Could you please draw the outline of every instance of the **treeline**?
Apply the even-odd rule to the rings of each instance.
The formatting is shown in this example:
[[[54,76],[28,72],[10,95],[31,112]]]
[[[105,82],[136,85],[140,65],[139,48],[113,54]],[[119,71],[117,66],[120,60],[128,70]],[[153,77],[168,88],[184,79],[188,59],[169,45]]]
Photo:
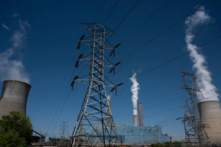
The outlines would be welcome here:
[[[151,146],[149,147],[182,147],[182,143],[180,142],[174,141],[176,142],[169,142],[161,143],[151,144]]]

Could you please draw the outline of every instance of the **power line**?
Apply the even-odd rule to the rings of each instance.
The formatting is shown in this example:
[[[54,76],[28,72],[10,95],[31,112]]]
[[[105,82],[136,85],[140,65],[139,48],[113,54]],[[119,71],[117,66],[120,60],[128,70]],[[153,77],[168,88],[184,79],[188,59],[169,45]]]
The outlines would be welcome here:
[[[164,63],[170,63],[168,62],[169,61],[165,62],[147,71],[137,76],[138,77],[143,75],[146,74],[146,73],[151,71],[164,65],[166,64]],[[208,44],[220,38],[221,38],[221,36],[219,36],[205,43],[194,49],[192,50],[195,50],[201,47],[203,47],[203,46]],[[166,93],[173,91],[173,90],[178,88],[180,86],[177,86],[173,88],[164,92],[157,96],[155,97],[159,97],[165,94]],[[181,55],[185,54],[184,55],[192,51],[186,51],[186,52]],[[160,104],[166,103],[168,101],[159,103]],[[176,57],[172,59],[174,59],[174,60],[178,58]],[[177,99],[175,98],[171,99],[170,100],[170,101],[174,99]],[[180,55],[177,57],[182,57]],[[185,95],[181,96],[181,97],[185,97],[183,96]],[[170,62],[172,61],[170,60],[169,60]],[[178,96],[177,98],[179,98]],[[155,104],[154,106],[156,106]],[[152,105],[151,107],[153,107]],[[148,106],[147,108],[149,108]]]
[[[146,110],[156,106],[164,104],[172,101],[180,98],[182,98],[186,95],[184,95],[170,99],[169,100],[158,103],[149,107],[147,107],[144,109],[142,110]],[[124,115],[117,115],[114,117],[119,116],[117,117],[124,116],[126,114],[130,114],[130,112],[126,113],[122,114]]]
[[[155,114],[161,114],[169,111],[174,110],[178,108],[183,108],[183,106],[177,106],[179,107],[175,107],[171,109],[165,110],[163,112],[157,113],[152,114],[154,115],[149,115],[142,118],[154,117],[152,116],[158,116]]]
[[[114,30],[115,33],[116,31],[119,27],[129,15],[137,5],[140,1],[141,0],[138,0],[133,6],[123,19],[121,21]]]
[[[189,50],[185,52],[167,61],[160,64],[159,65],[152,68],[138,75],[137,77],[139,77],[147,73],[152,71],[165,65],[175,60],[176,60],[192,51],[192,50],[190,52]],[[200,48],[208,44],[221,38],[221,34],[220,36],[214,38],[206,42],[198,47],[194,48],[193,50],[195,50]]]
[[[164,123],[170,120],[172,120],[170,119],[171,117],[171,116],[168,118],[165,119],[159,123],[156,123],[159,125]],[[179,112],[174,114],[176,115],[173,114],[172,117],[173,117],[180,113],[182,110],[182,109],[176,112]],[[176,120],[176,118],[175,118],[171,119],[173,120]]]
[[[94,17],[92,21],[93,23],[94,21],[104,6],[107,1],[108,0],[105,0],[100,8]]]
[[[192,13],[193,12],[198,9],[202,6],[206,4],[206,3],[211,0],[205,0],[200,6],[199,4],[196,8],[195,7],[193,11],[191,11],[183,17],[181,18],[166,29],[154,37],[146,43],[133,52],[127,56],[122,60],[121,61],[121,62],[126,61],[124,60],[131,56],[136,52],[142,48],[147,45],[151,42],[156,39],[168,30],[173,27],[177,24],[182,20]],[[142,75],[147,73],[148,72],[152,71],[164,65],[177,59],[183,56],[189,52],[191,51],[188,51],[178,56],[163,63],[147,71],[142,73],[143,74],[141,74],[136,77],[142,76]],[[219,36],[205,43],[200,46],[201,47],[220,38],[221,38],[221,36]],[[123,83],[127,82],[129,81],[126,81]],[[197,47],[196,49],[198,49]]]
[[[195,8],[194,10],[190,12],[186,15],[180,19],[170,26],[165,30],[156,36],[145,44],[133,52],[128,56],[124,58],[121,62],[122,62],[127,58],[132,55],[139,50],[150,43],[151,42],[157,38],[171,28],[177,24],[184,18],[186,18],[189,14],[198,9],[203,5],[206,5],[204,4],[210,0],[205,0],[207,1],[203,1],[205,2]],[[168,63],[173,61],[181,57],[190,52],[191,51],[186,51],[186,52],[180,55],[165,62],[155,67],[154,67],[147,71],[142,73],[143,74],[138,75],[137,77],[141,76],[160,67],[167,64]],[[221,36],[219,36],[205,43],[198,47],[201,47],[210,43],[220,38],[221,38]],[[199,48],[194,48],[197,49]]]
[[[172,0],[168,0],[158,9],[156,10],[158,11],[156,11],[151,15],[140,25],[135,29],[127,36],[126,36],[122,42],[122,43],[125,42],[128,37],[132,35],[140,29],[144,24],[150,20],[159,12]]]
[[[144,108],[143,110],[146,110],[159,105],[164,104],[173,100],[181,98],[187,96],[185,95],[181,95],[183,96],[176,97],[163,102],[158,103],[149,107]],[[173,88],[167,91],[161,93],[161,95],[156,96],[151,99],[154,99],[156,97],[158,97],[165,93],[171,92],[173,90],[179,87],[174,87],[176,88]],[[183,106],[179,106],[168,110],[163,111],[162,113],[172,110],[176,108],[180,108]],[[116,115],[119,117],[120,116],[125,116],[123,115],[128,114],[131,112],[127,113],[122,113],[124,114],[121,113],[120,115]],[[220,88],[221,86],[219,86],[215,88]],[[212,90],[214,89],[210,89],[208,90]],[[142,117],[145,118],[147,117]]]
[[[159,37],[166,32],[172,28],[177,24],[182,21],[182,20],[188,16],[193,12],[196,10],[199,10],[197,9],[202,8],[200,7],[204,5],[210,0],[208,0],[204,1],[201,5],[199,5],[191,11],[181,18],[179,19],[174,23],[161,32],[157,35],[155,36],[146,43],[142,45],[142,46],[138,48],[134,51],[132,52],[122,60],[120,61],[122,62],[124,61],[131,56],[141,49],[146,46]]]
[[[55,105],[57,102],[62,89],[63,89],[63,87],[69,72],[71,68],[71,66],[74,60],[77,53],[77,51],[72,58],[70,63],[69,64],[68,69],[63,80],[59,91],[55,101],[54,102],[51,110],[46,120],[46,122],[45,126],[47,126],[48,122],[48,119],[51,117],[53,109],[54,109]]]
[[[52,130],[55,130],[55,128],[59,120],[61,115],[63,112],[64,107],[68,99],[69,95],[71,91],[70,89],[68,93],[68,94],[65,99],[65,102],[64,102],[59,115],[57,120],[54,126],[54,129]]]
[[[121,0],[118,0],[115,4],[113,8],[111,10],[108,15],[103,22],[103,25],[105,23],[115,8],[119,2]]]
[[[52,120],[49,127],[48,128],[47,132],[50,130],[53,123],[56,115],[58,114],[60,107],[58,107],[54,116],[52,119]],[[66,87],[66,88],[61,98],[62,98],[63,98],[66,91],[69,86],[69,83]],[[60,99],[62,100],[64,99]],[[69,96],[69,93],[68,94]],[[61,102],[62,104],[62,101]],[[59,106],[60,106],[60,105],[59,104]]]
[[[64,107],[66,104],[68,98],[71,91],[72,90],[69,90],[68,95],[66,97],[62,107],[59,115],[58,114],[58,118],[55,125],[54,124],[55,128],[58,121],[59,121],[60,117],[63,112]],[[83,71],[87,65],[85,65],[81,71],[80,71],[78,75],[82,74],[81,73],[82,71],[83,73]],[[66,89],[71,85],[68,84],[66,88]]]

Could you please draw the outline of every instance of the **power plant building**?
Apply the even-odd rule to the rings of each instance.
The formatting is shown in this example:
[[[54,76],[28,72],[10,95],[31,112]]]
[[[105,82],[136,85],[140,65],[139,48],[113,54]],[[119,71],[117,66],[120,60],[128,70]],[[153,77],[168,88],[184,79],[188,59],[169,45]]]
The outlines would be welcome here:
[[[118,138],[120,141],[120,143],[127,145],[148,145],[156,143],[162,143],[170,141],[170,136],[167,135],[162,133],[162,129],[161,127],[157,125],[153,126],[144,126],[143,121],[142,103],[139,103],[138,107],[139,113],[139,126],[128,126],[124,124],[115,124],[115,127],[117,132]],[[93,126],[99,130],[99,133],[102,133],[102,129],[100,124],[96,124]],[[95,135],[95,132],[92,130],[84,130],[89,134]],[[109,107],[111,103],[111,101],[112,100],[108,99],[108,103]],[[89,140],[92,141],[90,142],[97,141],[98,144],[98,139],[93,139],[95,140]],[[107,118],[106,123],[108,124],[109,122],[109,118]],[[110,113],[109,109],[108,111],[107,109],[107,113]],[[134,114],[133,116],[133,123],[134,121]],[[108,142],[108,140],[105,141]]]
[[[1,119],[3,115],[7,115],[8,114],[12,111],[17,111],[25,115],[26,115],[26,106],[28,95],[31,87],[29,84],[19,81],[11,80],[7,80],[3,82],[2,91],[0,101],[0,119]]]
[[[118,137],[121,139],[122,143],[122,144],[133,145],[147,145],[157,143],[163,143],[169,141],[170,137],[166,134],[163,134],[162,131],[161,127],[156,125],[157,126],[132,126],[120,125],[116,125],[116,129],[118,134]]]
[[[147,145],[157,143],[163,143],[169,141],[170,137],[166,134],[163,134],[162,131],[161,127],[157,125],[155,126],[144,126],[143,119],[142,103],[140,101],[138,105],[139,115],[139,126],[129,126],[117,124],[116,127],[117,133],[122,142],[122,144],[133,145]],[[133,116],[133,122],[134,120],[134,114]],[[135,121],[137,122],[137,117]]]

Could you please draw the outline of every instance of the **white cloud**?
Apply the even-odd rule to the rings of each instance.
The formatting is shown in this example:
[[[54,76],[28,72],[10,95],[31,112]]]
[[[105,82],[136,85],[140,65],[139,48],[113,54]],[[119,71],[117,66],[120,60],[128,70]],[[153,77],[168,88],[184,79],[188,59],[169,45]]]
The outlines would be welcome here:
[[[20,29],[16,31],[15,32],[10,40],[11,41],[13,42],[13,47],[16,48],[22,48],[24,46],[24,42],[27,32],[27,31],[30,27],[29,23],[27,21],[23,21],[19,20],[19,23]]]
[[[12,47],[8,49],[4,52],[0,53],[0,76],[1,80],[9,80],[7,79],[13,80],[17,80],[29,83],[30,82],[28,74],[25,72],[25,68],[22,62],[23,61],[17,60],[11,59],[11,58],[15,53],[16,50],[20,50],[21,49],[25,46],[24,42],[26,38],[27,32],[27,31],[30,27],[29,23],[27,21],[23,21],[19,20],[19,24],[20,28],[14,32],[10,40],[12,43]]]
[[[218,95],[216,92],[216,88],[212,83],[211,73],[210,73],[206,64],[206,60],[204,56],[198,52],[199,48],[195,45],[192,42],[195,36],[193,32],[195,28],[199,26],[200,25],[206,24],[210,22],[212,18],[206,13],[204,7],[201,7],[198,11],[194,12],[196,13],[186,19],[185,23],[187,27],[186,31],[186,35],[185,39],[187,47],[187,48],[190,52],[190,57],[193,62],[193,68],[196,72],[197,79],[199,87],[203,94],[204,98],[202,96],[198,95],[199,100],[201,101],[214,100],[218,100]]]
[[[12,17],[16,17],[20,16],[20,15],[16,13],[12,15]]]
[[[3,23],[2,22],[2,27],[7,30],[11,30],[8,26]]]

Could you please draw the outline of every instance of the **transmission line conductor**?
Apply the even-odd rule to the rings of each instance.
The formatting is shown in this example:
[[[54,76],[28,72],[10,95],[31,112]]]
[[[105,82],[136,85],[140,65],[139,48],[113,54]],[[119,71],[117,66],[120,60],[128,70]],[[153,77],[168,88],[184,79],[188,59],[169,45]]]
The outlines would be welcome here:
[[[77,82],[83,83],[88,85],[80,110],[71,138],[71,147],[76,146],[81,144],[88,145],[100,145],[105,146],[120,142],[118,137],[110,107],[110,103],[109,98],[111,92],[115,92],[117,95],[117,87],[123,85],[123,83],[115,84],[109,79],[105,75],[105,68],[109,68],[109,73],[115,74],[115,69],[120,63],[113,64],[109,61],[105,55],[105,51],[110,49],[109,56],[115,55],[115,49],[121,45],[119,44],[113,47],[107,40],[107,36],[109,36],[114,33],[110,29],[105,26],[95,23],[81,23],[88,31],[90,37],[86,37],[86,34],[82,35],[76,49],[79,50],[82,44],[84,44],[90,47],[90,51],[89,55],[84,56],[83,54],[80,54],[75,64],[75,68],[79,68],[79,62],[83,62],[89,65],[89,74],[82,76],[76,75],[73,80],[71,84],[72,90]]]

